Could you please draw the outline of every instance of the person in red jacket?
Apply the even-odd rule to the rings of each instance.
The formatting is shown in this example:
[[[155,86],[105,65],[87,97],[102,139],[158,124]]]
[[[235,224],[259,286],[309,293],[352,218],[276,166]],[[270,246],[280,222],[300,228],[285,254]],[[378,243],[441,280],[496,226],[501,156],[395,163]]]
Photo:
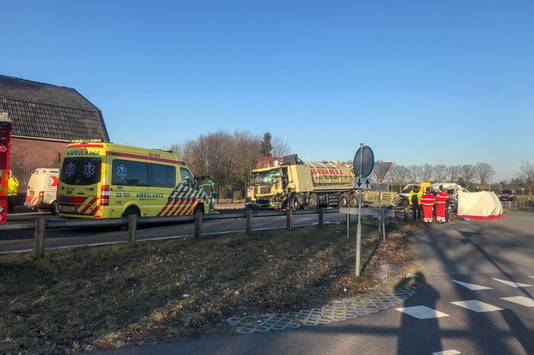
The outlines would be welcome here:
[[[445,223],[446,221],[446,217],[447,205],[449,198],[449,196],[447,192],[443,187],[441,184],[439,187],[439,192],[437,196],[436,203],[436,218],[438,223]]]
[[[433,221],[433,210],[435,201],[435,197],[434,196],[431,192],[429,187],[427,187],[421,199],[421,201],[423,212],[423,218],[424,222],[428,223],[432,223]]]

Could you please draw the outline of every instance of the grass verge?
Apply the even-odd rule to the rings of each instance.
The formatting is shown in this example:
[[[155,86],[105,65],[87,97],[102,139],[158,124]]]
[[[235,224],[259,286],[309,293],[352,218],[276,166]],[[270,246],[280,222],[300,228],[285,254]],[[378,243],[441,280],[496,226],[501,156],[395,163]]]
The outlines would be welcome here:
[[[410,261],[406,231],[395,226],[387,242],[380,246],[364,277],[354,279],[355,235],[347,240],[344,226],[329,225],[321,229],[312,226],[291,231],[263,231],[248,237],[242,234],[199,240],[188,239],[141,243],[134,247],[119,245],[52,251],[44,259],[34,260],[30,254],[0,256],[0,308],[3,314],[0,320],[0,352],[28,352],[59,353],[117,347],[124,345],[226,332],[225,319],[236,314],[267,312],[317,306],[330,299],[363,293],[384,281],[383,275],[377,277],[378,259],[385,260],[397,270]],[[363,228],[363,261],[379,239],[375,229]]]

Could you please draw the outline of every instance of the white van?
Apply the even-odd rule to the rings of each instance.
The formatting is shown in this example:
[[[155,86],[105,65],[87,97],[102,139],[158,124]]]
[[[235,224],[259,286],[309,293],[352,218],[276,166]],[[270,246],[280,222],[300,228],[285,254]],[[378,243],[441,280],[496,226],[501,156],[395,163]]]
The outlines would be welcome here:
[[[25,207],[34,210],[41,210],[46,209],[56,214],[58,210],[57,195],[57,189],[59,178],[59,169],[39,168],[32,172],[28,185],[25,203]]]

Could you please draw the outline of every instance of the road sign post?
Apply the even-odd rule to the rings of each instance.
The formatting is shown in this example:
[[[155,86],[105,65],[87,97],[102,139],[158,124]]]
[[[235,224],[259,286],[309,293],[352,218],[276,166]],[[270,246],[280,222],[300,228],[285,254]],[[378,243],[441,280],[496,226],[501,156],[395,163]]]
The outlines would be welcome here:
[[[359,148],[354,158],[353,167],[355,174],[358,178],[357,184],[359,189],[362,183],[361,180],[367,178],[373,170],[374,164],[374,154],[371,148],[361,143]],[[355,271],[356,278],[360,276],[361,252],[361,202],[362,194],[358,193],[358,220],[357,225],[356,248]],[[347,227],[347,235],[349,235],[349,230],[350,226],[348,222]],[[367,189],[369,186],[369,179],[366,182]]]

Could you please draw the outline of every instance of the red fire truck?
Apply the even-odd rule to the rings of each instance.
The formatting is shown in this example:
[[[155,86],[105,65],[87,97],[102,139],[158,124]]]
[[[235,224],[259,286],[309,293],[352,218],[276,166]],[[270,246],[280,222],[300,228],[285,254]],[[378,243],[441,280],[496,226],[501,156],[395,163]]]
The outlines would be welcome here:
[[[6,222],[8,202],[8,186],[10,163],[10,146],[12,125],[7,113],[0,112],[0,224],[1,224]]]

